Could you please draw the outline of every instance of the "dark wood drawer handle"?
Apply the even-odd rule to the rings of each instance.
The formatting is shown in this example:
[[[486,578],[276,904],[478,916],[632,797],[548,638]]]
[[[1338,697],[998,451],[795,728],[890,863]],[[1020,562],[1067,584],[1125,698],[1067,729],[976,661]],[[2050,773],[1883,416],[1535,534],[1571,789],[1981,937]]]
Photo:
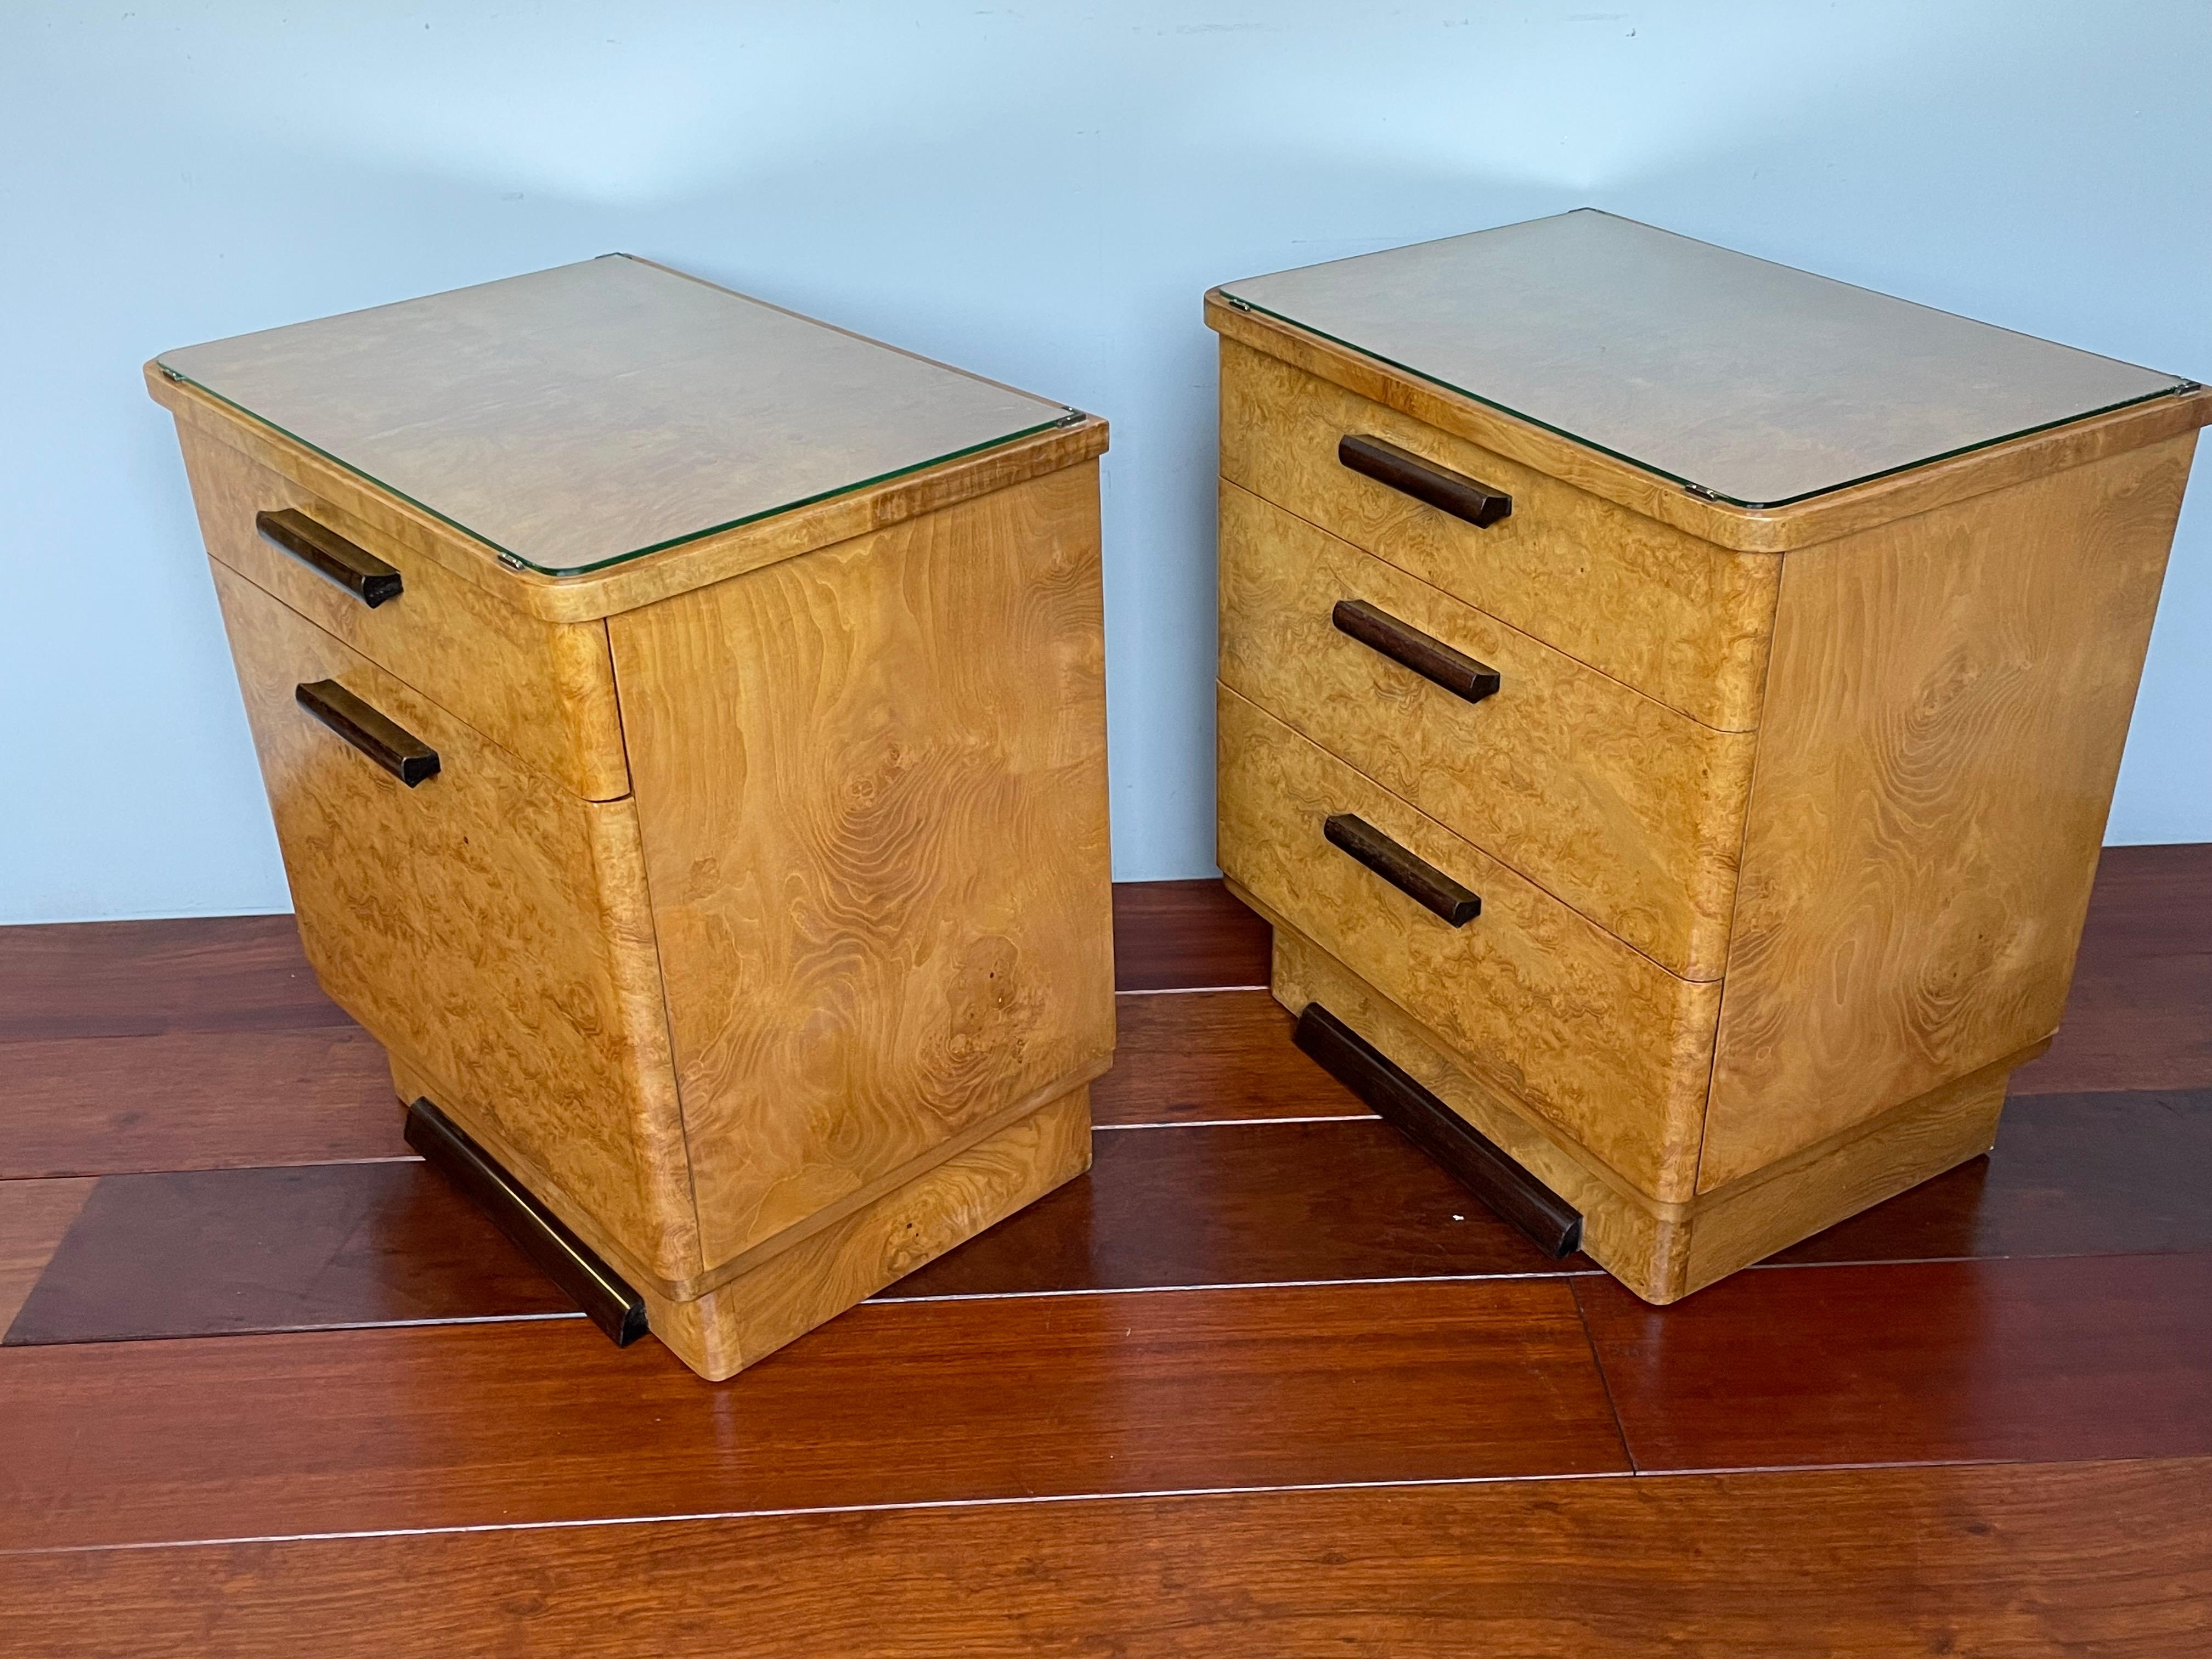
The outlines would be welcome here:
[[[1465,700],[1474,703],[1498,693],[1501,682],[1498,671],[1401,621],[1364,600],[1340,600],[1333,609],[1332,622],[1336,629]]]
[[[372,609],[399,596],[403,587],[401,574],[384,561],[295,509],[258,513],[255,525],[260,537],[349,591]]]
[[[335,681],[326,680],[298,684],[295,697],[299,705],[410,788],[437,775],[441,766],[437,752]]]
[[[1341,465],[1483,529],[1510,516],[1511,496],[1370,434],[1346,434],[1341,438],[1337,456]]]
[[[1325,819],[1324,834],[1328,842],[1456,928],[1463,926],[1480,915],[1480,897],[1417,856],[1354,814],[1335,814]]]

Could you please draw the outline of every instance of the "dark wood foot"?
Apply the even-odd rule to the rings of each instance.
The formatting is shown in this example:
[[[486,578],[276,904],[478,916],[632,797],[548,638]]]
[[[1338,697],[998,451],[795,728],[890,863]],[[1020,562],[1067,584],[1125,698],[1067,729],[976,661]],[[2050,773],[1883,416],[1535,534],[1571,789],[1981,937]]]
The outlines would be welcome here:
[[[405,1139],[432,1165],[447,1176],[558,1285],[618,1347],[628,1346],[647,1332],[647,1313],[642,1297],[496,1161],[425,1097],[416,1099],[406,1110]]]
[[[1380,1115],[1555,1260],[1579,1249],[1583,1217],[1318,1001],[1309,1004],[1296,1024],[1294,1043],[1373,1109]]]

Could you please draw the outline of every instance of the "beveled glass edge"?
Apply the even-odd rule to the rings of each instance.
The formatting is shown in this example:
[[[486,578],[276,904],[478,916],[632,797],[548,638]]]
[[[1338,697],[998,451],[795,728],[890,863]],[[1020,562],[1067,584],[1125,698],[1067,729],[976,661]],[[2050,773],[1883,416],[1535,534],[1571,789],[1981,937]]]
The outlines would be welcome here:
[[[283,435],[382,492],[399,499],[495,551],[505,567],[557,579],[586,574],[835,498],[1062,427],[1075,425],[1090,416],[1071,405],[1059,405],[1065,412],[1056,417],[878,474],[627,551],[574,566],[554,567],[537,562],[274,422],[171,367],[158,356],[152,361],[166,378],[190,386],[263,426]]]
[[[1216,289],[1232,307],[1255,312],[1486,407],[1674,483],[1703,498],[1750,510],[1769,510],[1785,507],[2150,401],[2199,389],[2201,382],[2171,375],[2172,385],[2141,394],[1781,498],[1757,501],[1729,495],[1463,387],[1236,294],[1226,283]]]

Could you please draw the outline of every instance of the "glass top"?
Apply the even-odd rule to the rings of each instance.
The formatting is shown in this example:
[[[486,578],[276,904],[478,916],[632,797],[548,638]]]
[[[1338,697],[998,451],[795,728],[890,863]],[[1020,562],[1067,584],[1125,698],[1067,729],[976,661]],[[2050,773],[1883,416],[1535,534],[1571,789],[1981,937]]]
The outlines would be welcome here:
[[[161,354],[161,368],[269,424],[501,550],[508,562],[550,574],[578,574],[1041,431],[1072,417],[1066,408],[619,253],[447,293]]]
[[[1224,285],[1229,297],[1528,421],[1739,506],[1773,507],[2180,389],[2191,382],[1717,247],[1591,209]]]

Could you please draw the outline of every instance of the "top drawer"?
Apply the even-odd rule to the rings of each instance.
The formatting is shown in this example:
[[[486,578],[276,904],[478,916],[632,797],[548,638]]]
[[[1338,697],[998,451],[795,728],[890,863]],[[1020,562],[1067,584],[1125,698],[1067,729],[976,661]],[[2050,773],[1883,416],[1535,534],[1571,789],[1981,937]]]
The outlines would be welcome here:
[[[1708,726],[1734,732],[1756,727],[1780,562],[1774,556],[1730,552],[1522,466],[1225,337],[1221,343],[1221,471],[1232,481]],[[1370,436],[1511,498],[1510,514],[1484,528],[1346,466],[1338,455],[1346,437]]]
[[[604,623],[550,623],[533,618],[376,532],[218,440],[179,420],[179,432],[209,553],[583,799],[613,799],[630,792]],[[260,514],[296,513],[353,550],[398,574],[398,592],[374,605],[302,556],[262,534]]]

